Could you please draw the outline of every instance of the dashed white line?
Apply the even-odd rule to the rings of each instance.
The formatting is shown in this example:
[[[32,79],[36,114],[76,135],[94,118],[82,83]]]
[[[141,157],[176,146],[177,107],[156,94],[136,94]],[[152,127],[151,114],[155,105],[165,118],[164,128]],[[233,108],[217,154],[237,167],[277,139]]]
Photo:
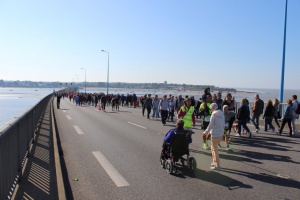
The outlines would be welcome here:
[[[78,134],[84,134],[84,133],[78,126],[74,126],[74,127]]]
[[[73,119],[68,115],[65,116],[70,120]]]
[[[139,127],[144,129],[148,129],[147,128],[134,123],[130,122],[128,122],[128,123]]]
[[[105,157],[100,151],[94,151],[93,154],[104,169],[106,172],[110,177],[116,185],[118,187],[130,186],[130,185],[123,177],[112,165]]]

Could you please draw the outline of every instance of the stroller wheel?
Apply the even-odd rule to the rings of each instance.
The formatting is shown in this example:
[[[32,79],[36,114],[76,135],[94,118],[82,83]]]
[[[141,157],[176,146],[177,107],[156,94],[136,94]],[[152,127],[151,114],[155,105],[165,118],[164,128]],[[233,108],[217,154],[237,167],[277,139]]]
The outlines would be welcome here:
[[[160,158],[160,163],[162,168],[165,168],[166,161],[162,158]]]
[[[188,165],[189,169],[193,171],[194,170],[197,168],[197,164],[195,158],[194,157],[190,157],[188,161]]]
[[[167,160],[165,166],[167,173],[172,174],[175,166],[174,165],[173,161],[169,160]]]

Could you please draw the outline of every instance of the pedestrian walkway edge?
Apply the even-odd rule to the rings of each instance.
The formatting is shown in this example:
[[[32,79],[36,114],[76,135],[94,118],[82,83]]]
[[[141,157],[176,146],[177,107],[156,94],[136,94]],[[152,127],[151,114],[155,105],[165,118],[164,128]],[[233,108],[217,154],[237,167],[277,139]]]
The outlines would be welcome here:
[[[62,172],[60,159],[58,147],[57,137],[56,126],[55,127],[54,112],[53,100],[52,98],[51,109],[51,122],[53,134],[54,155],[55,161],[55,165],[57,181],[57,187],[59,200],[66,200],[66,196],[65,189]]]

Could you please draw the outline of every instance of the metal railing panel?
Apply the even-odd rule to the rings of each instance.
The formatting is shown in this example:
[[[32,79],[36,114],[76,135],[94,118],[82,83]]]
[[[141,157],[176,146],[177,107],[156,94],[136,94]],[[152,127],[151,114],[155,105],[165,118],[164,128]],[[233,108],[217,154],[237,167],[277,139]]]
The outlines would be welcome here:
[[[29,149],[35,135],[40,125],[43,113],[46,109],[49,102],[53,95],[51,94],[43,99],[30,109],[21,116],[15,118],[5,125],[0,128],[0,199],[6,199],[13,190],[17,179],[22,176],[22,170],[26,156],[28,155]]]

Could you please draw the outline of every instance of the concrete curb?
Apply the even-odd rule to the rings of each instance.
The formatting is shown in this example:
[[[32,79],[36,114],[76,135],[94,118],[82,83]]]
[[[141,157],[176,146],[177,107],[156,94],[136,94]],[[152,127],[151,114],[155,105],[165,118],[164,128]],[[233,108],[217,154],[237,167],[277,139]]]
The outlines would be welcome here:
[[[58,196],[59,200],[66,200],[66,196],[64,183],[62,173],[60,158],[59,153],[57,141],[56,129],[54,117],[54,111],[53,100],[52,98],[51,107],[51,118],[52,130],[53,138],[54,152],[55,166],[56,172],[57,184]]]

